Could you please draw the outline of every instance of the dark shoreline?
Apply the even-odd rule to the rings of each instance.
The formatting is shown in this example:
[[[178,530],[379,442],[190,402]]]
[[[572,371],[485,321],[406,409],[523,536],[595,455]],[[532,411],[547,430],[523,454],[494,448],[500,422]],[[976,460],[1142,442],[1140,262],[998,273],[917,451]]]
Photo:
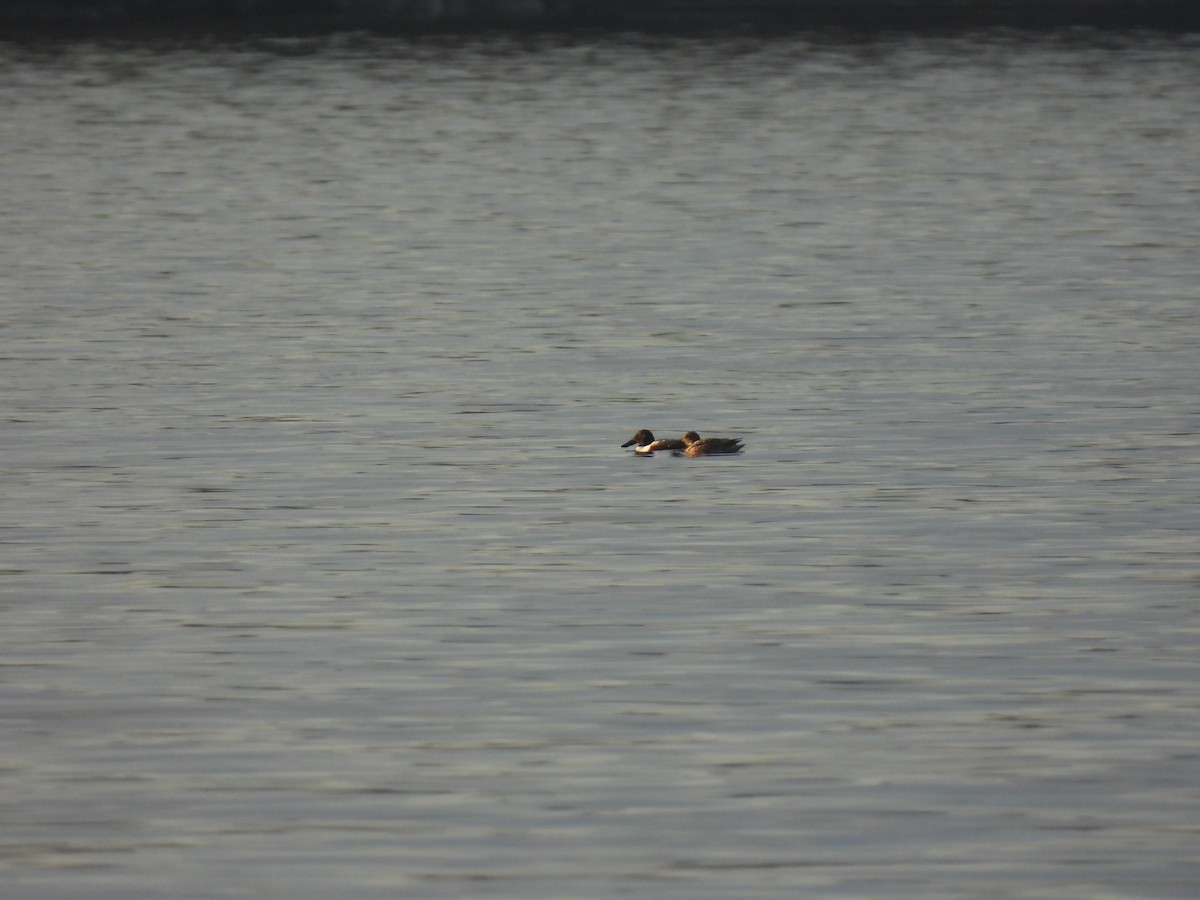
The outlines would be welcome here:
[[[207,29],[230,33],[296,32],[315,33],[343,30],[391,32],[465,32],[499,28],[538,31],[604,30],[679,33],[742,29],[766,33],[829,29],[857,31],[956,31],[995,27],[1042,30],[1076,27],[1112,30],[1200,31],[1200,3],[1195,0],[689,0],[436,0],[42,0],[0,0],[0,39],[16,32],[106,34],[135,29],[166,33]]]

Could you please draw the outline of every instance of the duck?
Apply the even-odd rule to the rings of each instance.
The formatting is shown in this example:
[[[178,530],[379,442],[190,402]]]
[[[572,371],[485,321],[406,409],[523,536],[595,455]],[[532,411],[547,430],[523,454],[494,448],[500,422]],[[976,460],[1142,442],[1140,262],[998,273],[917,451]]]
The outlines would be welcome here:
[[[740,453],[744,448],[741,439],[716,437],[702,438],[696,431],[689,431],[678,439],[656,439],[652,432],[646,429],[641,429],[621,447],[633,447],[635,455],[652,455],[655,451],[664,450],[670,451],[674,455],[683,455],[691,457],[711,455],[726,455]]]
[[[695,431],[689,431],[682,436],[681,441],[684,446],[683,455],[690,457],[712,455],[735,454],[741,452],[744,448],[741,439],[716,437],[701,438]]]
[[[683,452],[687,448],[683,439],[656,439],[648,429],[640,429],[632,438],[621,445],[623,448],[632,446],[635,454],[642,455],[650,455],[659,450],[669,450],[675,452]]]

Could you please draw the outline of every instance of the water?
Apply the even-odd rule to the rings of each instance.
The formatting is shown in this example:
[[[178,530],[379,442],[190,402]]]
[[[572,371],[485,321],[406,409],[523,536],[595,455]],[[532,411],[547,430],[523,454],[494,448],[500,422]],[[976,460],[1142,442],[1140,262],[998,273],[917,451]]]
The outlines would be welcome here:
[[[0,457],[0,861],[7,898],[1191,897],[1200,878],[1198,594],[1200,179],[1200,46],[1194,39],[1080,34],[1031,39],[992,33],[958,38],[383,40],[359,36],[247,43],[0,45],[0,173],[3,453]],[[618,445],[641,428],[742,436],[749,451],[731,459],[632,458]]]

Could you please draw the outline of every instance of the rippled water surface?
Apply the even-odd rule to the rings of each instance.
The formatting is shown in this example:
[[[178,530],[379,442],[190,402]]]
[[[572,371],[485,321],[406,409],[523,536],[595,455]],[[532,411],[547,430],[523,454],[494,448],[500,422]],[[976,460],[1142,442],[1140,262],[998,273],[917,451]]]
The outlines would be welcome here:
[[[7,898],[342,898],[1191,897],[1200,878],[1200,560],[1200,297],[1200,44],[1191,39],[1081,35],[846,41],[818,39],[388,41],[358,37],[235,44],[0,45],[0,720],[0,868]],[[634,458],[618,446],[638,428],[742,436],[750,449],[736,458]]]

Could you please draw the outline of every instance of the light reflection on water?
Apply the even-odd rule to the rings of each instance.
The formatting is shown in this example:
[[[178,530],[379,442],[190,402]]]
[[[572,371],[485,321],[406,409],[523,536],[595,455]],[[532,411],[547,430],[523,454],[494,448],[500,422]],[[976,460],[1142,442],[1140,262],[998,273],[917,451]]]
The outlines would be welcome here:
[[[768,41],[387,42],[348,38],[262,46],[5,48],[3,214],[3,630],[5,753],[0,860],[12,896],[565,897],[968,896],[984,878],[995,896],[1190,896],[1195,882],[1197,506],[1197,47],[1186,41],[1135,39]],[[617,447],[637,428],[741,435],[750,449],[737,459],[633,459]]]

